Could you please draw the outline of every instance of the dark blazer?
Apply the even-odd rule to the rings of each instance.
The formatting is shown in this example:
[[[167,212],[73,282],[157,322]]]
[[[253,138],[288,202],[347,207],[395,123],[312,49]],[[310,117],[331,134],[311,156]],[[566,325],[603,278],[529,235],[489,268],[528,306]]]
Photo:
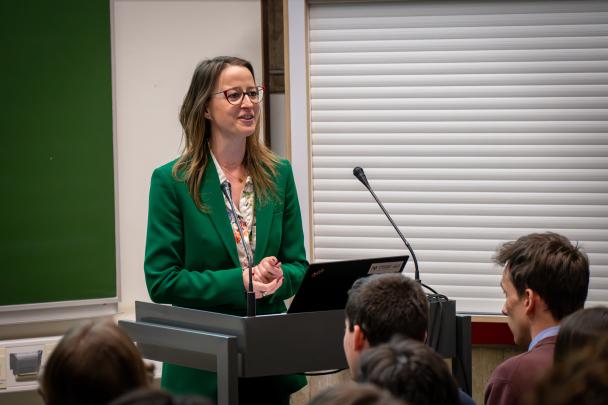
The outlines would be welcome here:
[[[534,387],[537,382],[551,367],[553,363],[553,355],[557,336],[550,336],[541,340],[529,351],[510,358],[503,362],[496,368],[491,376],[485,391],[484,402],[487,405],[499,405],[518,404],[525,395]]]
[[[144,269],[149,293],[152,301],[242,316],[246,313],[246,299],[236,245],[220,186],[218,175],[213,161],[209,160],[200,188],[201,198],[208,212],[203,212],[197,208],[184,182],[178,181],[171,175],[174,161],[157,168],[152,175]],[[266,256],[276,256],[282,264],[284,280],[280,289],[270,296],[257,300],[257,312],[261,314],[282,312],[286,309],[284,300],[294,295],[302,280],[308,265],[305,254],[300,210],[291,167],[288,161],[282,160],[278,166],[275,178],[277,197],[266,202],[255,200],[256,236],[255,265]],[[162,386],[172,392],[183,394],[199,394],[215,399],[217,394],[215,373],[165,363],[163,367]],[[267,396],[269,392],[289,394],[303,387],[307,383],[303,376],[262,377],[255,385],[260,387]]]

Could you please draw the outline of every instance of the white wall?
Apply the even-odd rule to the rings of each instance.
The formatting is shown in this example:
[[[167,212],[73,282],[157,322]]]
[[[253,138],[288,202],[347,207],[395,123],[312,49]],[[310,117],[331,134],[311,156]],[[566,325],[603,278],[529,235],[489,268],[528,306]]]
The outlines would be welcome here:
[[[312,232],[310,222],[310,205],[312,197],[309,192],[309,161],[308,118],[307,114],[308,110],[307,73],[306,39],[305,35],[306,29],[307,5],[305,1],[299,0],[287,0],[288,19],[284,35],[288,38],[289,58],[288,64],[289,74],[289,83],[286,83],[286,89],[289,85],[289,93],[288,100],[290,107],[290,122],[291,158],[296,186],[300,203],[304,233],[309,260],[314,261],[311,240]]]

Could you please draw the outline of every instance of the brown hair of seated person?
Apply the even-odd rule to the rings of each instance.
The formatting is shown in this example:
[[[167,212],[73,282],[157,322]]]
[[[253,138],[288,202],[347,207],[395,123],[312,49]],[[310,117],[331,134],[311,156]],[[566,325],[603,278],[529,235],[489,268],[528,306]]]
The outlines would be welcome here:
[[[556,363],[546,376],[540,381],[533,391],[527,398],[527,405],[576,405],[580,404],[591,405],[606,405],[608,398],[608,336],[604,335],[596,340],[592,341],[578,350],[568,353],[560,363]]]
[[[359,360],[358,371],[356,375],[357,381],[372,383],[390,392],[396,397],[417,405],[432,405],[436,404],[455,405],[459,404],[458,388],[456,383],[443,359],[428,346],[421,342],[396,336],[390,342],[373,347],[362,352]]]
[[[105,404],[128,391],[150,385],[153,367],[146,367],[138,350],[128,336],[113,321],[102,321],[100,322],[88,322],[67,332],[52,352],[44,368],[40,382],[40,392],[46,405],[100,405]]]
[[[387,391],[375,385],[366,383],[360,384],[353,382],[347,382],[347,383],[336,385],[328,388],[316,395],[309,403],[309,405],[407,405],[407,403],[394,397]]]
[[[499,265],[503,266],[517,292],[519,297],[523,297],[527,289],[535,291],[546,304],[548,310],[555,321],[560,321],[568,315],[583,307],[587,297],[590,273],[588,256],[579,248],[578,244],[574,245],[565,236],[550,232],[544,233],[534,233],[520,237],[515,241],[504,243],[499,249],[494,259]]]
[[[370,346],[388,342],[396,334],[421,341],[425,341],[427,330],[429,307],[427,298],[418,282],[400,273],[398,274],[379,274],[366,277],[356,280],[348,293],[348,300],[345,308],[346,322],[349,331],[352,332],[357,324],[361,328]]]
[[[129,392],[112,401],[109,405],[211,405],[214,403],[205,398],[198,396],[174,396],[165,391],[151,388],[141,388],[130,392]]]
[[[608,307],[602,306],[598,306],[579,310],[565,318],[561,323],[559,333],[556,340],[554,355],[554,360],[556,363],[564,360],[568,354],[579,349],[597,339],[608,334]]]

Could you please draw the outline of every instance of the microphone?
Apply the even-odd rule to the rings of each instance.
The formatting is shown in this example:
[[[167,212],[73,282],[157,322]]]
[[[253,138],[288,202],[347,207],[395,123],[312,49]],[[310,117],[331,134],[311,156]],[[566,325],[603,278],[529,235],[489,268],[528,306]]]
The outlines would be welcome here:
[[[249,246],[245,241],[244,235],[239,221],[238,221],[236,212],[231,193],[231,184],[226,180],[221,183],[220,186],[224,195],[229,202],[231,214],[235,220],[241,239],[242,244],[247,258],[248,266],[248,288],[246,293],[247,303],[247,316],[256,316],[256,303],[255,294],[253,290],[253,276],[252,272],[253,264],[253,258]]]
[[[415,254],[411,246],[399,229],[374,192],[369,183],[362,168],[357,166],[353,170],[353,175],[369,190],[371,194],[390,222],[409,251],[412,257],[414,262],[415,272],[414,276],[415,280],[428,289],[434,293],[438,294],[435,290],[421,282],[419,275],[419,271],[418,262]]]

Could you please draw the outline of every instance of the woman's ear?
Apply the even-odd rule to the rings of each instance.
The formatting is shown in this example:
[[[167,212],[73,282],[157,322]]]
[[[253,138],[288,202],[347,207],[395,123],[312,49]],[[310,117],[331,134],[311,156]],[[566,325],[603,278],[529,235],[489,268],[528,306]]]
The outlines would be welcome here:
[[[204,118],[211,120],[211,116],[208,110],[207,106],[204,107],[204,113],[203,111]]]

